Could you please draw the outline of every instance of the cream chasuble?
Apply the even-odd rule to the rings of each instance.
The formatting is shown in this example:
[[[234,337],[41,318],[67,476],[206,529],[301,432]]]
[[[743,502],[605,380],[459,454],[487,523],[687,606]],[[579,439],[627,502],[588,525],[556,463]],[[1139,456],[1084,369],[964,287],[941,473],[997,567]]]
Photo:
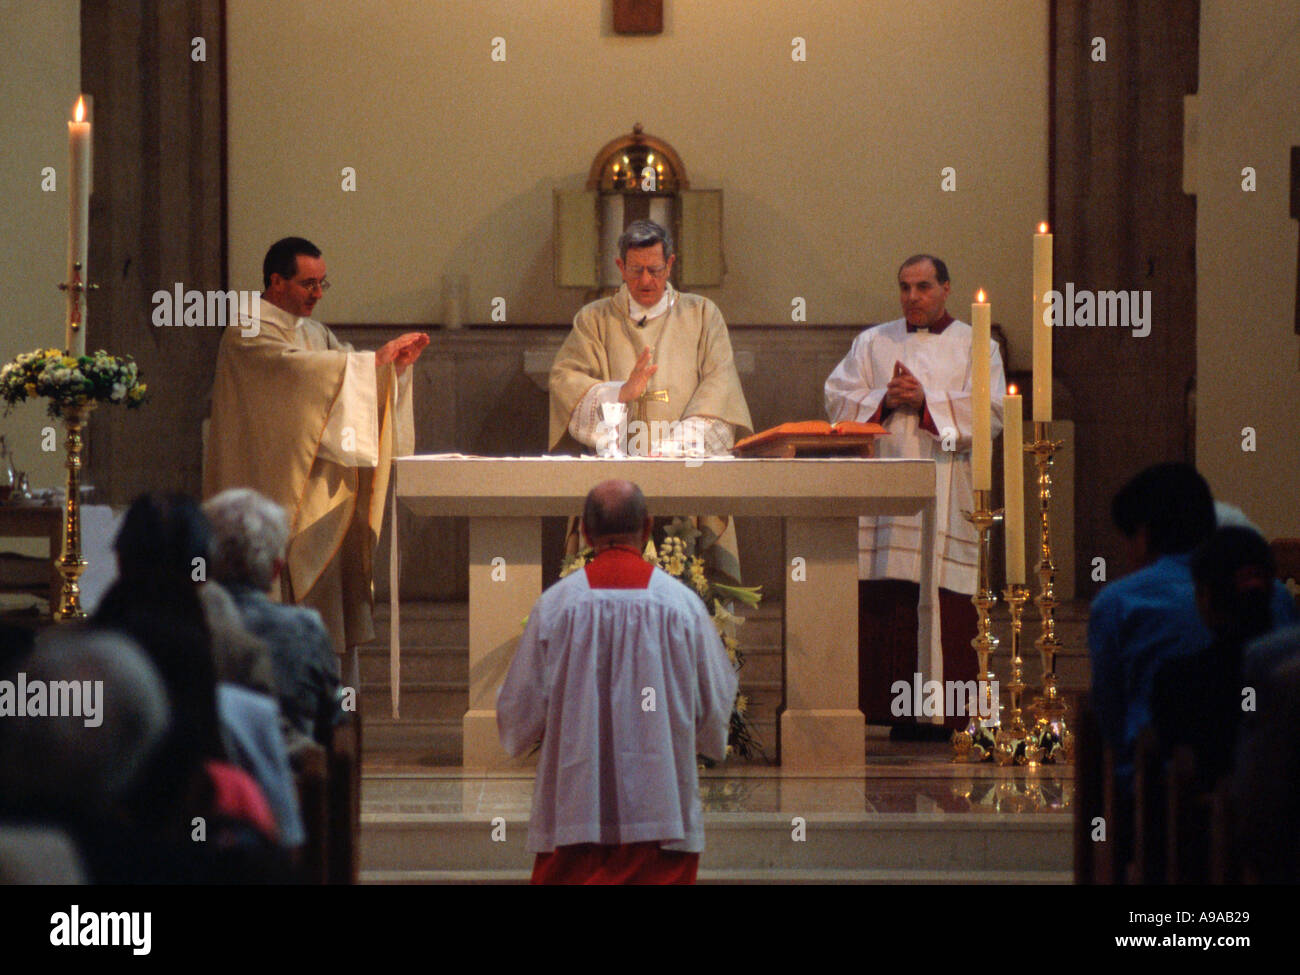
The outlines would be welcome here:
[[[586,305],[575,317],[574,326],[557,355],[550,374],[550,451],[580,452],[584,447],[569,434],[569,423],[580,401],[596,383],[626,381],[643,349],[653,347],[657,373],[651,378],[639,417],[629,408],[629,415],[647,421],[675,422],[691,416],[715,418],[733,426],[736,440],[752,433],[752,421],[743,395],[723,317],[714,302],[697,295],[677,292],[668,285],[666,313],[640,322],[624,284],[615,295]]]
[[[318,321],[296,317],[262,300],[255,336],[249,324],[225,331],[218,355],[204,473],[205,498],[231,487],[251,487],[280,504],[289,516],[291,528],[284,579],[289,599],[320,610],[337,652],[373,638],[373,553],[381,528],[392,458],[414,451],[409,371],[399,379],[392,364],[376,368],[374,352],[355,352]]]
[[[691,417],[719,421],[732,427],[732,441],[752,434],[752,420],[742,390],[723,316],[712,300],[694,294],[677,292],[669,283],[664,295],[665,313],[647,315],[631,300],[626,284],[614,295],[585,305],[575,317],[574,326],[559,351],[550,371],[550,451],[581,453],[584,446],[569,433],[575,410],[595,385],[625,382],[644,348],[653,348],[653,362],[659,367],[647,386],[647,395],[628,408],[630,419],[668,423]],[[729,518],[700,516],[700,527],[717,538],[713,555],[715,568],[739,581],[739,569],[734,524]],[[702,442],[716,449],[724,443],[707,423],[701,425]],[[635,438],[629,437],[629,452],[636,446]]]

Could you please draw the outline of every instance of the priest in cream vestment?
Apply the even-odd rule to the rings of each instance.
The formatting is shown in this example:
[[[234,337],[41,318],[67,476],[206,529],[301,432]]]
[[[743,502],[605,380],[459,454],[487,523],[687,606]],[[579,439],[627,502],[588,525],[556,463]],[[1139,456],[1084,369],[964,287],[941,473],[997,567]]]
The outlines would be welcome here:
[[[392,458],[414,451],[409,367],[429,340],[416,332],[394,339],[376,352],[359,352],[340,342],[326,326],[308,316],[328,285],[319,250],[302,238],[286,238],[272,247],[263,266],[266,290],[251,321],[226,330],[219,349],[205,459],[204,497],[235,487],[250,487],[278,502],[290,516],[291,534],[281,578],[283,599],[319,610],[338,653],[373,638],[373,555],[382,523]]]
[[[664,228],[646,219],[632,223],[620,239],[618,264],[624,283],[615,295],[590,303],[578,312],[572,329],[556,357],[550,373],[550,450],[575,453],[594,448],[604,422],[604,404],[626,403],[629,426],[626,453],[659,452],[658,434],[673,424],[671,436],[698,454],[726,454],[735,442],[753,432],[723,316],[712,300],[675,290],[668,280],[675,259],[671,237]],[[719,535],[714,567],[734,577],[738,575],[733,523],[710,518],[704,526]]]

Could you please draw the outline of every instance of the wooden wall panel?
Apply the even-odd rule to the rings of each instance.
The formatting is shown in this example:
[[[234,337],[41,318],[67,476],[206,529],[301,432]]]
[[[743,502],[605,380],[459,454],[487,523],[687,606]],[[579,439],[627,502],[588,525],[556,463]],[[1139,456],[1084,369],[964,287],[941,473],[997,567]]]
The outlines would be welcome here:
[[[1182,193],[1182,98],[1197,87],[1199,8],[1197,0],[1138,0],[1120,5],[1107,0],[1053,0],[1052,206],[1055,238],[1055,288],[1072,282],[1077,289],[1151,291],[1151,333],[1143,339],[1122,328],[1062,329],[1055,335],[1054,366],[1058,383],[1056,414],[1077,424],[1076,584],[1079,596],[1090,597],[1099,587],[1090,574],[1092,557],[1105,557],[1110,581],[1122,570],[1120,537],[1110,524],[1110,498],[1140,468],[1165,460],[1190,460],[1186,396],[1196,372],[1195,199]],[[1094,61],[1095,38],[1104,38],[1106,61]]]
[[[151,321],[153,292],[176,286],[203,291],[224,288],[225,247],[224,60],[224,4],[218,0],[195,0],[182,4],[158,0],[82,3],[82,85],[95,98],[94,193],[91,212],[90,265],[102,289],[91,297],[89,346],[135,355],[149,385],[150,402],[139,411],[100,410],[92,417],[89,439],[89,478],[113,504],[124,504],[144,490],[200,491],[201,435],[220,332],[218,328],[156,328]],[[195,38],[203,38],[205,60],[194,60]]]

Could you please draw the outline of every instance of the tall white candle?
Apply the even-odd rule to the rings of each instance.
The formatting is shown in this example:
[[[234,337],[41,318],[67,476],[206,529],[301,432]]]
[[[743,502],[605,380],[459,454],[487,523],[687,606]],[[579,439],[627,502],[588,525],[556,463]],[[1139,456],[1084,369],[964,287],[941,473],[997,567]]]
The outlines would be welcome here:
[[[1046,296],[1052,289],[1053,237],[1048,231],[1047,223],[1041,223],[1033,241],[1033,317],[1032,321],[1033,391],[1033,420],[1044,422],[1052,420],[1052,331],[1043,312],[1051,308]]]
[[[1024,585],[1026,580],[1024,474],[1022,397],[1012,385],[1004,399],[1003,417],[1004,491],[1004,528],[1006,559],[1006,585]]]
[[[985,300],[985,294],[981,288],[971,309],[972,340],[971,355],[973,433],[972,450],[972,476],[974,490],[992,490],[991,449],[990,343],[991,339],[991,304]]]
[[[91,124],[87,117],[85,100],[83,95],[76,104],[72,120],[68,122],[69,140],[69,226],[67,272],[66,280],[70,284],[79,278],[83,286],[82,291],[69,288],[65,334],[65,348],[71,355],[81,355],[85,350],[86,303],[84,286],[88,283],[87,268],[89,204],[92,168],[91,151]],[[75,264],[80,264],[80,272],[74,269]]]

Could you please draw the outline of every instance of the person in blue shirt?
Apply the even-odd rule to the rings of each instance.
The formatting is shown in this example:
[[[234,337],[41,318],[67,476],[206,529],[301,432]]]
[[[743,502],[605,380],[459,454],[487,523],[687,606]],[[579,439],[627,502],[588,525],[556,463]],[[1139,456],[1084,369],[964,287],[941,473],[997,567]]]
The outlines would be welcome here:
[[[1092,703],[1104,738],[1116,751],[1116,783],[1127,792],[1133,771],[1133,745],[1140,731],[1151,720],[1150,705],[1154,676],[1166,661],[1206,649],[1212,636],[1199,615],[1191,566],[1192,551],[1212,534],[1217,524],[1214,504],[1207,482],[1193,467],[1184,463],[1164,463],[1144,469],[1119,491],[1112,502],[1112,519],[1127,541],[1135,571],[1103,588],[1093,601],[1088,626]],[[1284,587],[1273,585],[1272,626],[1281,625],[1294,619],[1294,605]]]

